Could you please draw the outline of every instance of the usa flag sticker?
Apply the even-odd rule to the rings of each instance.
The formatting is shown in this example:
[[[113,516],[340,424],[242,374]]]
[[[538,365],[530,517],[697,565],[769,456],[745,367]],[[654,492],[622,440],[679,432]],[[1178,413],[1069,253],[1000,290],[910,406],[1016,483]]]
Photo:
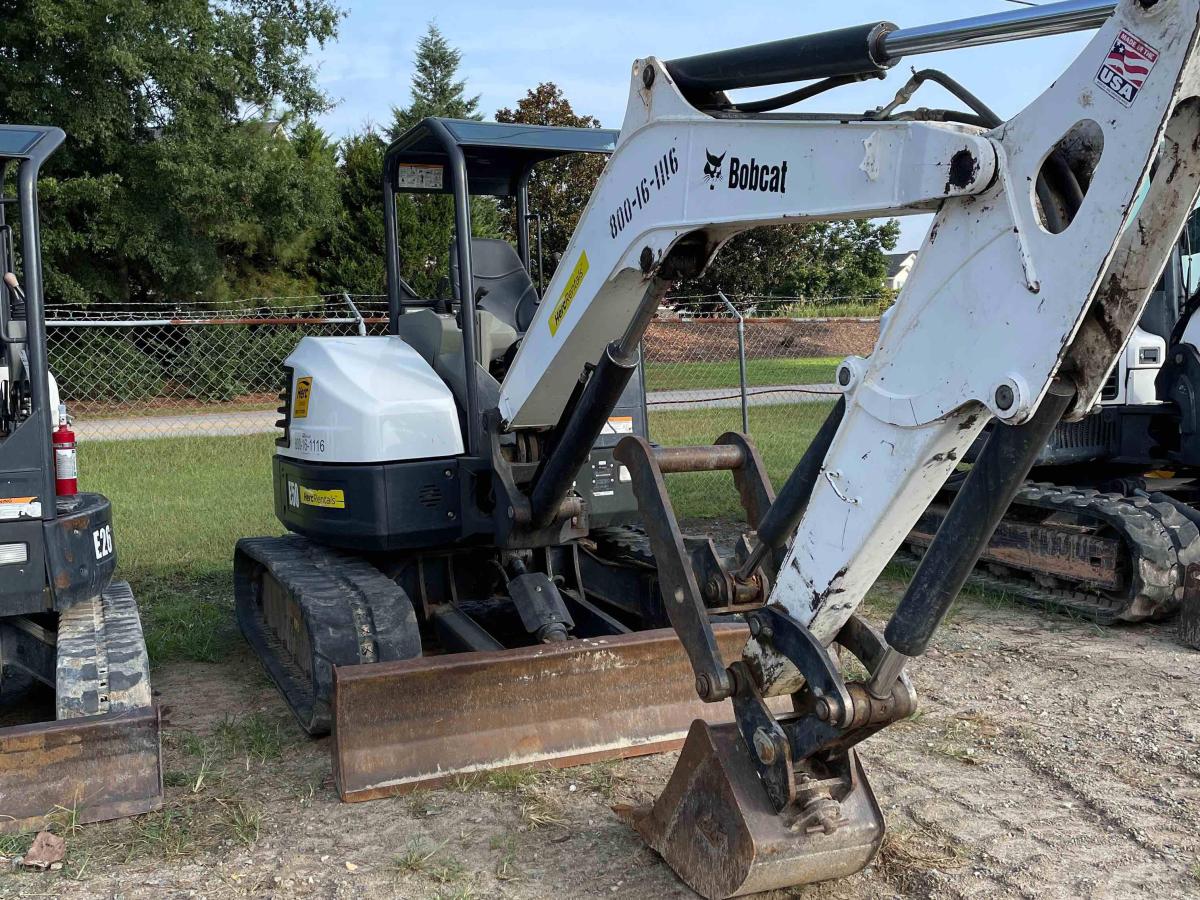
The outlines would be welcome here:
[[[1096,83],[1127,108],[1131,106],[1158,58],[1159,52],[1126,30],[1122,30],[1096,76]]]

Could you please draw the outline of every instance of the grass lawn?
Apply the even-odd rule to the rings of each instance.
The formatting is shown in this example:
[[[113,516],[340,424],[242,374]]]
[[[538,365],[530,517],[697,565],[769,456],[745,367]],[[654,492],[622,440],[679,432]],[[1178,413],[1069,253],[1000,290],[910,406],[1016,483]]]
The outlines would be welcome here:
[[[771,309],[772,316],[795,318],[876,318],[890,305],[889,301],[885,302],[834,303],[822,304],[796,303]]]
[[[105,493],[113,503],[119,561],[118,575],[132,583],[141,610],[149,649],[155,665],[175,660],[217,661],[225,656],[232,641],[240,640],[233,622],[231,562],[234,544],[241,537],[283,532],[274,516],[270,473],[273,439],[271,435],[84,442],[79,449],[82,486]],[[752,408],[751,425],[775,485],[781,485],[830,408],[826,403]],[[669,482],[678,515],[683,518],[732,517],[741,513],[728,472],[670,476]],[[735,408],[651,412],[651,435],[662,444],[709,444],[724,431],[740,429],[740,412]]]
[[[678,390],[731,387],[739,387],[739,366],[735,359],[726,361],[677,363],[651,362],[646,363],[646,390]],[[832,383],[840,357],[815,357],[811,358],[772,358],[747,360],[747,383],[752,386]]]
[[[778,490],[791,472],[831,409],[833,403],[812,403],[750,407],[750,432],[762,456],[773,485]],[[742,512],[730,472],[667,475],[667,483],[678,518],[741,517]],[[710,444],[725,431],[741,431],[740,410],[736,408],[672,410],[652,409],[649,415],[650,435],[656,442],[666,445]]]
[[[224,656],[231,641],[240,639],[233,624],[231,564],[234,544],[239,537],[282,532],[274,516],[270,475],[273,435],[259,435],[201,438],[172,438],[132,441],[84,442],[79,447],[81,486],[107,494],[113,505],[119,576],[131,582],[141,610],[150,654],[154,664],[180,659],[214,661]]]

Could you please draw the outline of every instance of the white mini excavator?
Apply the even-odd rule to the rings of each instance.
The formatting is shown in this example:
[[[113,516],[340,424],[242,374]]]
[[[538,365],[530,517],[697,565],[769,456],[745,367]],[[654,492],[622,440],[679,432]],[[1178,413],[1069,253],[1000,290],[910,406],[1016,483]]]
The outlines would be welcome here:
[[[869,863],[885,827],[854,746],[917,707],[906,668],[925,648],[1056,425],[1091,411],[1175,244],[1200,186],[1200,0],[1069,1],[914,29],[884,22],[671,61],[637,59],[619,135],[427,119],[389,149],[385,179],[391,336],[304,339],[289,359],[274,477],[277,514],[293,535],[240,542],[235,564],[241,626],[307,726],[334,729],[334,773],[347,800],[376,796],[482,768],[586,760],[655,750],[687,736],[674,775],[653,807],[627,812],[633,825],[690,886],[706,897],[723,897],[849,875]],[[678,280],[696,276],[731,235],[762,225],[934,212],[919,258],[869,358],[847,358],[836,371],[842,397],[777,496],[745,435],[726,434],[712,447],[664,448],[646,441],[638,384],[638,345],[661,299]],[[968,110],[905,109],[909,95],[870,114],[777,111],[853,81],[881,77],[903,56],[1086,28],[1099,30],[1080,55],[1029,107],[1001,123],[965,87],[937,74]],[[470,237],[471,194],[511,196],[526,222],[529,169],[539,160],[577,151],[612,154],[556,272],[542,293],[533,288],[528,240],[515,249]],[[450,193],[457,211],[452,292],[445,298],[415,297],[398,274],[396,193]],[[678,530],[663,474],[732,469],[751,529],[730,557]],[[856,614],[862,598],[985,427],[996,423],[955,492],[894,615],[880,633]],[[740,103],[729,90],[804,82],[776,98]],[[868,674],[852,679],[839,662],[852,656]]]

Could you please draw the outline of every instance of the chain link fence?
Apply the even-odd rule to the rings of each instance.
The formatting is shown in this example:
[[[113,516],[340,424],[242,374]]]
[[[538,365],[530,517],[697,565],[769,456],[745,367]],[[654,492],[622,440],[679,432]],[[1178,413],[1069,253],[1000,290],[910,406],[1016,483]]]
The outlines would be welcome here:
[[[643,345],[651,439],[667,445],[708,444],[727,431],[748,432],[760,450],[774,485],[780,486],[806,448],[836,399],[835,373],[838,363],[848,355],[869,355],[879,332],[878,305],[871,301],[852,304],[842,300],[837,312],[855,311],[864,315],[832,317],[799,314],[828,311],[830,304],[817,305],[794,298],[731,298],[721,294],[675,299],[652,322]],[[731,480],[725,472],[670,476],[672,495],[696,516],[720,516],[736,508]]]
[[[386,300],[381,296],[337,295],[250,300],[224,311],[177,304],[87,313],[53,310],[48,317],[50,361],[82,441],[271,433],[277,418],[282,363],[303,335],[348,336],[386,333]],[[878,303],[827,298],[815,303],[794,298],[728,297],[721,295],[673,298],[652,322],[643,344],[651,438],[666,445],[709,444],[726,431],[747,431],[760,447],[774,482],[780,483],[803,452],[831,406],[838,389],[833,385],[837,363],[849,354],[868,355],[878,335]],[[715,476],[686,476],[695,509],[725,510],[730,505]],[[857,316],[811,315],[831,311],[864,313]]]
[[[339,295],[257,299],[241,302],[236,310],[217,310],[185,305],[149,305],[99,313],[50,309],[47,318],[50,364],[81,440],[126,440],[160,437],[214,436],[270,432],[276,422],[283,361],[304,335],[346,336],[385,333],[387,307],[383,297]]]

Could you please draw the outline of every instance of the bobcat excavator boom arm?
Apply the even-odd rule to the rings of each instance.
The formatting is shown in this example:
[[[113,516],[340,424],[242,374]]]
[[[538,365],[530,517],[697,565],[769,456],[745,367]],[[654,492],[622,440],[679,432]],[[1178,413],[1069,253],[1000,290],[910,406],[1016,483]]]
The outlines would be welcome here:
[[[1200,186],[1199,0],[1126,0],[1118,4],[1064,3],[994,17],[1010,24],[902,31],[886,23],[667,63],[652,57],[635,62],[621,137],[502,386],[498,418],[507,430],[553,428],[548,453],[530,495],[534,522],[552,517],[631,367],[647,323],[671,284],[699,272],[730,236],[755,226],[935,211],[917,262],[868,359],[848,358],[837,371],[844,397],[758,527],[757,546],[728,577],[761,600],[741,662],[723,666],[661,483],[668,458],[639,439],[628,437],[616,453],[631,473],[659,565],[667,607],[691,660],[702,700],[733,699],[738,721],[729,734],[696,723],[670,786],[653,810],[633,816],[639,829],[689,883],[706,896],[725,896],[844,874],[866,864],[882,836],[881,820],[851,746],[915,707],[903,665],[924,649],[1055,423],[1086,413],[1144,305]],[[770,104],[735,105],[723,90],[820,76],[835,84],[880,74],[899,54],[1098,25],[1098,33],[1060,78],[1029,106],[999,126],[982,114],[955,122],[863,116],[761,115]],[[999,422],[881,639],[854,615],[867,590],[990,418]],[[864,683],[845,683],[826,648],[835,641],[856,655],[872,674]],[[791,693],[797,713],[776,719],[763,698]],[[725,837],[721,859],[710,859],[714,828]]]

